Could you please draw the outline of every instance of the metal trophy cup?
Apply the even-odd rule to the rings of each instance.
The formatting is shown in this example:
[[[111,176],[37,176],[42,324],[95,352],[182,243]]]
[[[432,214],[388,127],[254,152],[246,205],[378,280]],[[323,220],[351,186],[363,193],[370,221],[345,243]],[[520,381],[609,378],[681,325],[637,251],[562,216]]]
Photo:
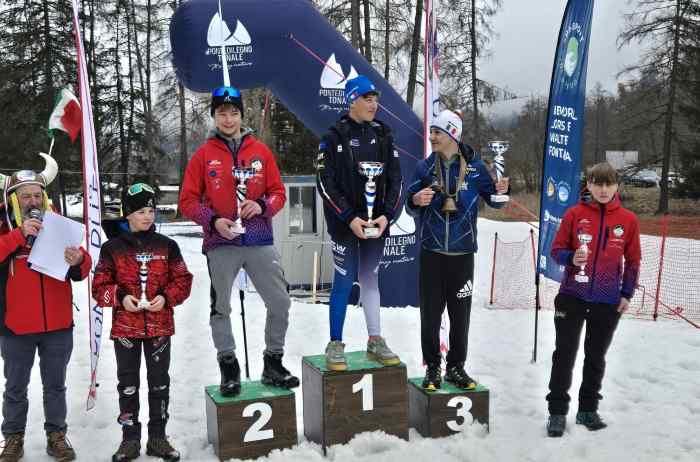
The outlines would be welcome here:
[[[234,176],[237,180],[236,192],[237,198],[238,214],[233,226],[230,227],[231,231],[237,234],[242,234],[246,233],[246,229],[242,222],[241,215],[241,204],[246,199],[247,189],[247,181],[256,174],[256,170],[252,168],[240,167],[234,167],[232,171]]]
[[[492,141],[488,143],[488,145],[491,151],[495,153],[493,161],[493,166],[496,173],[496,180],[499,181],[504,177],[505,165],[505,159],[503,155],[510,147],[510,142],[506,141]],[[492,202],[496,202],[500,203],[509,201],[509,196],[506,194],[492,194],[490,198]]]
[[[365,187],[365,195],[368,213],[368,221],[370,227],[364,227],[364,235],[369,238],[377,237],[379,234],[379,229],[373,225],[372,218],[374,202],[376,194],[376,184],[373,179],[383,173],[383,162],[376,162],[364,161],[358,163],[358,169],[360,174],[368,178]]]
[[[148,269],[147,265],[153,258],[152,254],[145,253],[143,254],[136,254],[136,258],[137,262],[141,263],[139,270],[139,276],[141,288],[141,294],[140,299],[137,306],[141,309],[146,309],[150,306],[150,302],[148,300],[146,296],[146,289],[148,277]]]
[[[575,275],[575,280],[580,283],[589,283],[589,277],[585,273],[586,262],[580,267],[580,271]],[[592,236],[589,234],[580,233],[582,234],[578,234],[578,239],[581,244],[580,247],[585,249],[588,254],[588,249],[587,245],[592,241]]]

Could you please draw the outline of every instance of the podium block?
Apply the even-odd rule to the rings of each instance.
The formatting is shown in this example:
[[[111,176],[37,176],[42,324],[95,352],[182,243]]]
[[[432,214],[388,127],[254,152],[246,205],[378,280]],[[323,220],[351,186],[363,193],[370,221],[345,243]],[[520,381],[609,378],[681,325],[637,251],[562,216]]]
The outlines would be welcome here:
[[[220,394],[218,385],[205,386],[205,394],[208,441],[212,444],[219,459],[224,460],[232,458],[247,459],[264,456],[274,449],[288,448],[297,444],[297,434],[295,400],[295,395],[293,391],[264,385],[257,381],[253,382],[243,382],[241,393],[234,397],[225,397]]]
[[[304,432],[308,440],[321,444],[324,449],[330,445],[347,443],[354,435],[362,432],[380,430],[399,437],[408,440],[408,397],[406,384],[407,376],[405,364],[394,366],[384,366],[379,363],[367,359],[364,351],[345,353],[349,368],[343,372],[331,371],[325,368],[325,355],[303,357],[302,364]]]
[[[425,437],[437,437],[448,436],[462,431],[474,422],[489,425],[489,390],[479,383],[476,389],[470,391],[459,388],[443,380],[441,388],[433,392],[427,392],[422,387],[423,377],[409,379],[408,391],[410,404],[410,425]]]

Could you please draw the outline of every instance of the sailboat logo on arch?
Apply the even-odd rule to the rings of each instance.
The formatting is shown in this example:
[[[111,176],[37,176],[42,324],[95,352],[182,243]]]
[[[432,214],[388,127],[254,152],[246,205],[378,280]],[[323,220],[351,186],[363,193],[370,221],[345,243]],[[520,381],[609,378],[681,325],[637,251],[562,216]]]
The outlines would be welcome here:
[[[347,76],[343,72],[341,64],[336,61],[335,53],[331,54],[323,68],[320,79],[319,97],[323,99],[323,103],[318,107],[322,110],[329,110],[337,112],[341,112],[345,109],[346,101],[344,91],[346,82],[358,76],[357,72],[352,65]]]
[[[218,60],[217,64],[210,65],[210,70],[221,69],[221,47],[225,45],[227,63],[229,67],[252,66],[251,55],[253,52],[252,40],[248,31],[244,25],[240,20],[236,20],[235,28],[232,33],[226,21],[221,18],[217,11],[210,21],[207,33],[207,46],[206,55],[213,55],[217,56]]]

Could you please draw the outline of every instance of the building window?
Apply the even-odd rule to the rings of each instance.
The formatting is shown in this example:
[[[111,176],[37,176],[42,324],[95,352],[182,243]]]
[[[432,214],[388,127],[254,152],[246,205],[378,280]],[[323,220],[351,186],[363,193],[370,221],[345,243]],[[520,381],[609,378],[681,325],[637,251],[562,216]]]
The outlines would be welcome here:
[[[315,234],[317,230],[316,203],[316,190],[315,186],[289,186],[289,202],[290,206],[289,219],[289,235],[308,234]]]

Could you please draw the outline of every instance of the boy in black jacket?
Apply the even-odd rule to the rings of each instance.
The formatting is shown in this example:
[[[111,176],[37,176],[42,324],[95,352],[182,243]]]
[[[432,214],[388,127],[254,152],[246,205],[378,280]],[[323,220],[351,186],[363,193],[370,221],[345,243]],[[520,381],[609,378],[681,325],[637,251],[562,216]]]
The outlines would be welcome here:
[[[349,113],[341,118],[322,139],[317,160],[317,181],[324,204],[324,213],[333,245],[335,273],[330,302],[330,340],[326,349],[326,364],[329,369],[341,371],[347,368],[342,340],[342,333],[348,300],[354,283],[359,279],[361,298],[368,332],[367,355],[387,366],[400,363],[399,357],[390,350],[381,336],[379,311],[378,266],[382,253],[385,233],[388,225],[399,207],[402,185],[400,164],[389,127],[375,119],[379,94],[374,85],[362,74],[346,83],[345,94],[349,107]],[[375,176],[376,190],[369,196],[373,206],[372,216],[368,216],[368,205],[364,189],[369,178],[360,173],[360,164],[364,162],[381,163],[381,174]]]

